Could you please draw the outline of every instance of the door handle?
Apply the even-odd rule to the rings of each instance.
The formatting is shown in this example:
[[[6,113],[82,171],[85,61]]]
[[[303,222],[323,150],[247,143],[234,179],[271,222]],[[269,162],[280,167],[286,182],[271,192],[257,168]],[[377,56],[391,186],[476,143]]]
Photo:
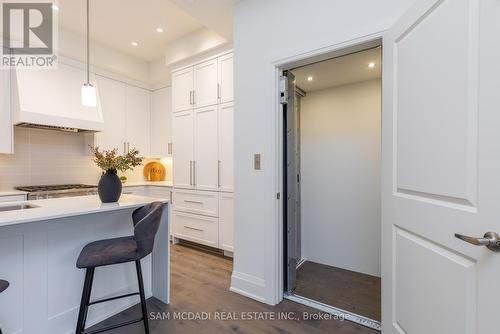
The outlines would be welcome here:
[[[191,187],[193,185],[192,178],[193,173],[192,162],[194,161],[190,160],[190,170],[189,179]]]
[[[189,95],[190,93],[189,98],[190,105],[193,105],[192,98],[192,91],[191,89]]]
[[[221,86],[219,82],[217,85],[217,98],[220,99],[221,99]]]
[[[478,238],[466,236],[455,233],[455,237],[476,246],[485,246],[490,250],[495,252],[499,252],[500,250],[500,238],[498,234],[494,232],[486,232],[482,238]]]
[[[193,161],[193,186],[196,186],[197,184],[196,166],[196,161]]]
[[[218,176],[217,174],[218,182],[218,188],[222,187],[221,186],[220,178],[221,180],[220,174],[221,176],[220,172],[221,162],[222,161],[218,160],[218,167],[217,165],[218,171]]]

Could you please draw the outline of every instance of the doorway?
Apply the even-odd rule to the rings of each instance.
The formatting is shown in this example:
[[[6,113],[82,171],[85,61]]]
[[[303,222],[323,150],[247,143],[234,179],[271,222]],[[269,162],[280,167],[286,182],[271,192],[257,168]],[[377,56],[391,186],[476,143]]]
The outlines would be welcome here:
[[[334,314],[343,314],[348,319],[375,329],[380,329],[381,313],[381,212],[380,183],[381,147],[381,47],[374,45],[328,59],[303,64],[283,71],[281,102],[283,106],[283,207],[284,283],[285,297]]]

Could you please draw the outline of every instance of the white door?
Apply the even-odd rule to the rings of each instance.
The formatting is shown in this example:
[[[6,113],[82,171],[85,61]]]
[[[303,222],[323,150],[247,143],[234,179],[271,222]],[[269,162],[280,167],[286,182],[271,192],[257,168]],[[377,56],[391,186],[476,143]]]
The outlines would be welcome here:
[[[103,115],[104,123],[104,130],[95,134],[95,145],[104,150],[117,149],[120,154],[124,154],[126,151],[126,86],[124,83],[114,80],[99,76],[96,76],[97,83],[100,99],[100,103]]]
[[[174,147],[173,148],[173,185],[177,188],[193,188],[193,173],[194,127],[193,110],[189,110],[187,111],[179,112],[173,114],[172,123],[172,131]]]
[[[232,53],[225,55],[218,58],[218,69],[219,73],[218,77],[219,83],[218,90],[219,102],[222,103],[232,102],[234,98],[233,97],[233,54]]]
[[[218,73],[217,68],[217,59],[213,59],[196,65],[194,67],[194,104],[195,108],[199,108],[217,104],[218,100],[217,95],[217,84],[218,80],[217,77]]]
[[[232,192],[234,189],[233,183],[234,149],[234,138],[233,134],[234,124],[234,107],[232,102],[227,104],[219,105],[219,113],[218,117],[219,127],[219,169],[218,174],[219,182],[219,191]]]
[[[145,89],[127,85],[127,93],[126,120],[127,146],[129,150],[136,148],[141,156],[146,157],[150,156],[150,133],[151,119],[151,92]]]
[[[234,193],[219,193],[219,248],[227,251],[234,252]]]
[[[500,255],[482,246],[476,246],[456,238],[455,233],[481,238],[485,232],[500,232],[500,42],[500,0],[419,0],[384,37],[383,100],[382,257],[383,333],[432,334],[490,333],[499,331],[498,327],[500,291]]]
[[[197,190],[218,190],[218,114],[218,107],[216,105],[194,110],[195,117],[194,150],[194,184]]]
[[[172,98],[173,112],[185,111],[191,109],[193,106],[193,68],[189,67],[172,73]]]
[[[151,136],[151,157],[164,157],[171,154],[168,149],[171,144],[171,133],[172,129],[171,125],[172,119],[171,86],[156,90],[152,93]]]

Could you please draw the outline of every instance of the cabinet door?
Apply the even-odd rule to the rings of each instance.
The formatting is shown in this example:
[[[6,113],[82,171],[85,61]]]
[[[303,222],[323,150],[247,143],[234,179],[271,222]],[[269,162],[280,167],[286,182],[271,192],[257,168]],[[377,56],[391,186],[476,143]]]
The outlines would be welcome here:
[[[96,76],[98,87],[98,91],[100,98],[100,103],[104,121],[104,130],[94,134],[94,145],[99,146],[102,150],[118,149],[120,154],[125,153],[126,149],[125,145],[126,139],[126,86],[124,83],[103,77],[99,76]]]
[[[152,104],[151,127],[151,157],[164,157],[172,153],[168,149],[171,144],[172,138],[171,132],[173,127],[171,125],[172,119],[171,86],[154,91],[152,94]]]
[[[230,193],[219,193],[219,248],[227,251],[234,252],[234,194]]]
[[[172,100],[173,112],[178,112],[188,110],[193,107],[192,101],[193,81],[193,69],[194,68],[190,67],[185,69],[177,71],[172,73]]]
[[[194,107],[199,108],[217,104],[218,100],[217,95],[217,71],[217,59],[213,59],[199,64],[194,66]]]
[[[191,110],[175,113],[174,113],[172,118],[173,140],[173,183],[174,187],[183,188],[193,188],[192,175],[192,168],[194,140],[194,126],[193,111]]]
[[[10,71],[6,69],[0,69],[0,96],[2,97],[0,100],[0,153],[13,153],[13,128],[11,115],[10,98]]]
[[[194,110],[195,117],[194,150],[194,184],[197,190],[218,190],[218,126],[217,105]]]
[[[233,102],[219,106],[219,113],[218,117],[219,121],[219,188],[220,191],[232,192],[234,190],[233,183],[234,149],[234,139],[233,132],[234,126],[233,122],[234,116],[234,111]]]
[[[128,146],[129,149],[135,148],[139,150],[140,155],[145,157],[150,156],[150,134],[151,100],[151,92],[145,89],[127,85],[126,88],[127,93],[126,120],[126,131]]]
[[[233,53],[218,57],[218,77],[219,83],[218,90],[219,103],[223,103],[232,102],[234,98],[233,95]]]

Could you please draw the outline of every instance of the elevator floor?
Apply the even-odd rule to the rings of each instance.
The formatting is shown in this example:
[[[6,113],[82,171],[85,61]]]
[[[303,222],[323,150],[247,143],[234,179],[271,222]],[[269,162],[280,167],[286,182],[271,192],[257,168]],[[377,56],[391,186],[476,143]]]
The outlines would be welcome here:
[[[377,277],[343,269],[317,263],[307,261],[301,265],[297,271],[297,282],[294,294],[304,297],[372,319],[379,321],[381,320],[381,279]]]

